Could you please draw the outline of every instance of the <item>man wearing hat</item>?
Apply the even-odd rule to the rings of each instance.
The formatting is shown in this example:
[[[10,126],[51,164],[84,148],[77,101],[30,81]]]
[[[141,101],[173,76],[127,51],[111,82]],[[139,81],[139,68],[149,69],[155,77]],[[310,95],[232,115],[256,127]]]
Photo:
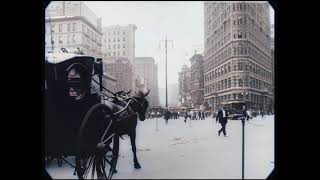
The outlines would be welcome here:
[[[217,124],[218,120],[221,125],[222,127],[218,132],[219,137],[221,132],[223,132],[224,136],[226,137],[226,132],[225,128],[227,123],[227,111],[225,110],[225,106],[221,106],[223,107],[218,111],[216,118],[216,122]]]

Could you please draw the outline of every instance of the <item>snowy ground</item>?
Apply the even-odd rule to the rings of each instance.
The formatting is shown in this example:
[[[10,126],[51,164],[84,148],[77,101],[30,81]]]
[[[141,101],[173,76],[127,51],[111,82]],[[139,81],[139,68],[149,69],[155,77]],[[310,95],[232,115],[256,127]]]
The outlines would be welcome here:
[[[217,132],[221,126],[210,118],[203,120],[187,120],[187,124],[183,122],[183,118],[176,120],[169,120],[168,126],[163,119],[158,118],[158,127],[159,131],[156,131],[156,119],[148,119],[144,121],[139,121],[137,129],[137,153],[138,159],[142,168],[137,170],[133,166],[133,156],[130,143],[128,136],[124,136],[125,140],[121,140],[120,147],[120,155],[117,167],[118,173],[114,174],[113,179],[182,179],[186,178],[191,179],[241,179],[242,151],[242,128],[241,121],[237,120],[229,120],[226,128],[228,137],[218,136]],[[245,130],[245,179],[264,179],[270,174],[274,167],[274,116],[266,116],[262,120],[260,116],[248,121],[253,124],[246,123]],[[57,163],[53,163],[45,168],[53,178],[63,178],[71,179],[78,177],[73,175],[74,169],[64,162],[62,168],[57,167]],[[75,158],[70,156],[69,160],[71,161]]]

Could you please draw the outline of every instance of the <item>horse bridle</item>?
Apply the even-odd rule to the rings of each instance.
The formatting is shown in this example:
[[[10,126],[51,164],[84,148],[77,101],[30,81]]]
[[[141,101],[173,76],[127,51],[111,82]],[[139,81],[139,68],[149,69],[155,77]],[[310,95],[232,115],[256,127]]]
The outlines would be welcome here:
[[[142,103],[137,100],[136,98],[132,97],[129,98],[132,99],[137,103],[139,104],[142,109],[144,107]]]

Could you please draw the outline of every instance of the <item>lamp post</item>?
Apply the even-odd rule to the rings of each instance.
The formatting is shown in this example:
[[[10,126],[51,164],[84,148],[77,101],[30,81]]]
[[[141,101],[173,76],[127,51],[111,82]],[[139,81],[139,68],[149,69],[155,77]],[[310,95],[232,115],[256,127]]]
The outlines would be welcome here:
[[[245,150],[245,127],[244,129],[245,123],[245,118],[247,117],[243,116],[242,119],[242,179],[244,179],[244,170],[245,164],[244,166]],[[244,86],[242,86],[243,88],[243,92],[241,94],[245,102],[245,109],[243,110],[246,110],[247,106],[246,107],[247,103],[246,102],[248,93],[244,88]],[[243,84],[245,84],[244,82]]]
[[[168,95],[167,80],[167,43],[168,41],[172,43],[172,49],[173,47],[173,41],[171,40],[167,40],[167,36],[164,41],[165,41],[165,77],[166,85],[165,83],[166,87],[165,85],[166,89],[165,87],[166,91],[165,90],[166,94],[166,108],[168,108]],[[160,45],[159,46],[160,48]]]

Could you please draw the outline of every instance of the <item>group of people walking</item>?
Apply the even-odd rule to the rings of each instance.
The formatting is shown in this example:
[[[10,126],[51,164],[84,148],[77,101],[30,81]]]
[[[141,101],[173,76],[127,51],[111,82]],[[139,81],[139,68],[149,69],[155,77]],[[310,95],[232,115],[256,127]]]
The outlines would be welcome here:
[[[172,119],[171,118],[175,119],[179,119],[179,116],[183,116],[184,117],[184,121],[186,124],[186,121],[189,117],[191,121],[192,120],[205,120],[206,117],[211,116],[211,114],[210,112],[202,111],[185,111],[181,113],[179,112],[174,112],[172,113],[167,109],[164,114],[164,118],[166,122],[167,125],[168,123],[168,119]],[[228,111],[227,111],[225,106],[223,106],[217,113],[216,115],[214,112],[212,117],[216,119],[216,123],[220,122],[219,123],[221,124],[221,128],[218,131],[218,135],[219,137],[222,132],[224,136],[227,137],[226,126],[228,122]],[[251,112],[247,110],[245,106],[244,105],[241,111],[242,116],[242,120],[247,120],[247,121],[252,117],[252,113]],[[263,119],[264,116],[264,113],[265,112],[261,111],[259,113]]]

